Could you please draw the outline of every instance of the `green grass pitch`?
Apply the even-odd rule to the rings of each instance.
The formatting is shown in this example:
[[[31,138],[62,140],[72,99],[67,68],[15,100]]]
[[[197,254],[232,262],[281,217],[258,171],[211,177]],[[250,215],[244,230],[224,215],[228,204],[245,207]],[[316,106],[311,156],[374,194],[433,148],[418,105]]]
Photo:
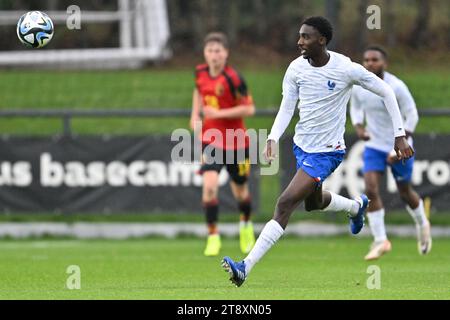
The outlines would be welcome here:
[[[173,70],[149,69],[141,71],[126,71],[104,72],[86,71],[82,72],[3,70],[0,74],[0,82],[3,90],[0,102],[0,109],[12,109],[31,108],[42,109],[75,108],[87,109],[96,108],[137,108],[158,108],[191,108],[192,92],[194,86],[193,69],[185,70]],[[77,134],[167,134],[178,128],[187,128],[189,124],[188,118],[170,118],[166,117],[157,119],[145,118],[72,119],[72,131]],[[398,66],[392,71],[407,83],[420,109],[425,108],[447,107],[450,99],[450,90],[448,90],[448,68],[445,64],[437,69],[414,69]],[[281,100],[281,84],[286,66],[280,66],[275,70],[242,70],[254,98],[257,109],[277,108]],[[58,134],[62,132],[62,119],[0,118],[0,133],[18,135],[43,135]],[[447,117],[422,117],[415,132],[426,133],[432,132],[441,133],[450,133]],[[245,120],[248,128],[269,129],[273,123],[273,117],[258,117]],[[292,122],[288,132],[293,132],[295,121]],[[349,121],[348,122],[347,132],[353,132]]]
[[[366,238],[354,238],[348,237],[307,239],[283,238],[255,268],[246,283],[240,288],[232,287],[227,274],[220,268],[220,258],[207,258],[202,255],[204,240],[189,238],[180,239],[108,240],[2,240],[0,247],[2,254],[0,262],[0,299],[205,299],[423,299],[450,299],[450,293],[450,239],[435,239],[433,249],[429,256],[418,256],[415,239],[393,239],[393,251],[378,261],[368,263],[363,260],[370,240]],[[65,287],[69,275],[66,271],[69,265],[79,265],[81,272],[81,290],[70,290]],[[377,265],[381,271],[381,289],[368,289],[366,283],[371,274],[367,273],[369,265]],[[223,239],[222,254],[241,259],[237,239]]]

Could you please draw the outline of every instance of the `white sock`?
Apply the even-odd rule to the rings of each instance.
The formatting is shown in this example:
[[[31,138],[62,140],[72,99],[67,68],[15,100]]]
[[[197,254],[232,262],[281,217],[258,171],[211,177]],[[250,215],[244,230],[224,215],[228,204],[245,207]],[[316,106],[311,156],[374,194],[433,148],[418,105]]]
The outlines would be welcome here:
[[[262,231],[257,240],[253,248],[248,255],[244,260],[246,267],[246,273],[248,274],[256,263],[261,259],[264,255],[278,240],[283,234],[284,230],[276,220],[270,220],[265,226]]]
[[[428,221],[428,219],[426,218],[424,206],[422,199],[421,199],[419,203],[419,206],[415,209],[413,209],[408,206],[405,207],[414,220],[416,224],[421,226],[425,225]]]
[[[342,196],[336,194],[332,192],[328,191],[331,195],[331,201],[330,203],[327,207],[322,210],[325,211],[336,211],[334,212],[344,211],[348,213],[353,216],[355,216],[358,212],[360,208],[360,204],[355,200],[346,198]]]
[[[370,212],[367,215],[371,232],[374,237],[375,242],[378,242],[383,241],[387,239],[384,220],[385,212],[384,208],[381,209],[376,211]]]

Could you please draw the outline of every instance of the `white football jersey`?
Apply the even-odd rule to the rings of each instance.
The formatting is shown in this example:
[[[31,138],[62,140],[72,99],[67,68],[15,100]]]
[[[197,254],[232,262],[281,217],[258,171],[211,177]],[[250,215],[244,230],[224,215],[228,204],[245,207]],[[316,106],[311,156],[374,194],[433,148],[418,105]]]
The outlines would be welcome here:
[[[359,86],[355,86],[352,92],[350,113],[353,125],[366,123],[366,129],[370,136],[370,140],[366,142],[366,146],[378,150],[385,152],[389,152],[393,150],[394,144],[393,128],[389,114],[386,109],[381,98],[369,91]],[[384,80],[394,91],[404,122],[405,130],[413,133],[418,122],[418,112],[413,98],[410,92],[404,82],[388,72],[384,72]]]
[[[396,127],[395,136],[404,135],[403,125],[394,96],[390,88],[383,81],[360,65],[351,61],[348,57],[329,50],[330,58],[326,65],[321,67],[313,67],[304,57],[299,57],[291,63],[286,72],[283,82],[283,99],[292,100],[299,100],[298,106],[300,119],[297,124],[295,130],[294,142],[303,150],[311,153],[336,151],[345,149],[344,135],[346,118],[346,108],[351,95],[351,89],[355,83],[385,98],[386,105],[393,120],[388,119],[389,124],[394,121]],[[273,139],[277,141],[283,128],[276,121],[271,133]],[[394,139],[394,131],[390,134]],[[280,126],[282,130],[276,130]]]

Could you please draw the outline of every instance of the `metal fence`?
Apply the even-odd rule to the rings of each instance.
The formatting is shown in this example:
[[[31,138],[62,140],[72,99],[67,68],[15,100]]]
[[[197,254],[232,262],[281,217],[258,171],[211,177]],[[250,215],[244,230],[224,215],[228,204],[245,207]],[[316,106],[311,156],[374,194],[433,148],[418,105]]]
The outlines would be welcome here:
[[[172,109],[109,109],[105,108],[103,109],[21,109],[6,109],[0,110],[0,118],[60,118],[63,122],[63,134],[67,136],[71,135],[71,120],[74,118],[112,118],[116,117],[125,118],[139,118],[184,117],[189,117],[191,113],[191,109],[170,108]],[[450,117],[450,107],[442,108],[424,108],[418,110],[420,116],[427,117]],[[256,116],[265,117],[275,117],[278,111],[276,107],[256,110]]]

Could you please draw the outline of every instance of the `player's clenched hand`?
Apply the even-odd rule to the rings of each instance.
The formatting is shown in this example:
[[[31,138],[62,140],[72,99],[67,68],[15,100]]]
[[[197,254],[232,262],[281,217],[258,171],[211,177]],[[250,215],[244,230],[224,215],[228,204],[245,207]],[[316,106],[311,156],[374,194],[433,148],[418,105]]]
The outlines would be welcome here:
[[[264,155],[266,162],[267,160],[270,165],[272,161],[275,160],[276,156],[276,142],[273,140],[267,140],[267,141],[263,154]]]
[[[358,138],[364,141],[366,141],[370,140],[370,136],[368,132],[366,130],[362,125],[357,125],[355,128]]]
[[[411,157],[415,154],[413,149],[409,144],[405,136],[400,136],[402,137],[396,137],[395,140],[395,145],[394,149],[399,160],[412,158]]]
[[[220,111],[217,109],[209,106],[205,106],[203,109],[203,114],[205,118],[215,119],[220,117]]]

